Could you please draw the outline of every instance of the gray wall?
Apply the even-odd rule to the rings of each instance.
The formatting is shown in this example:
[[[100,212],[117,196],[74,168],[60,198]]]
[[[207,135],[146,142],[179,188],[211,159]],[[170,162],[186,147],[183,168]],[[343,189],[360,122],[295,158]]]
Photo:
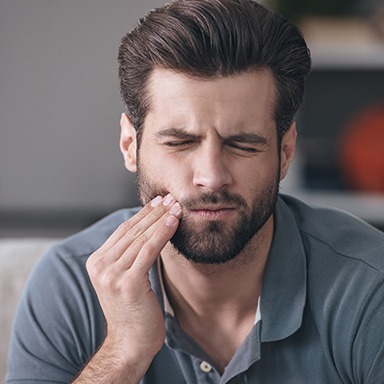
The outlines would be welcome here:
[[[136,21],[150,9],[162,4],[167,0],[0,0],[0,237],[26,235],[61,235],[73,232],[109,212],[121,207],[133,206],[137,203],[134,177],[125,170],[118,146],[119,134],[119,119],[124,107],[119,94],[117,74],[117,51],[122,36],[135,25]],[[308,192],[302,189],[302,173],[299,148],[297,158],[282,189],[296,194],[308,201],[333,205],[384,227],[384,199],[382,195],[364,197],[339,193]],[[326,68],[351,66],[350,56],[344,57],[333,53],[321,59]],[[382,54],[371,57],[356,54],[357,66],[361,71],[361,57],[369,63],[376,62],[375,68],[383,69]],[[314,54],[314,62],[319,70],[318,57]],[[60,230],[52,232],[54,226]],[[322,106],[318,100],[314,104]]]
[[[117,51],[122,36],[133,27],[137,20],[150,9],[165,2],[162,0],[0,0],[0,219],[14,215],[53,212],[83,211],[104,212],[123,206],[136,204],[134,177],[125,170],[118,147],[120,114],[124,109],[119,93],[117,75]]]

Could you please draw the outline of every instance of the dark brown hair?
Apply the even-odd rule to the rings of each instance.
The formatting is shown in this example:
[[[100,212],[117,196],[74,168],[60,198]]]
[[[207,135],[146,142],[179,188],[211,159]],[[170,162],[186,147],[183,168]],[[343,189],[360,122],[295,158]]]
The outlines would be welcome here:
[[[179,71],[188,75],[204,78],[212,78],[219,75],[226,76],[247,71],[267,68],[273,72],[277,93],[274,111],[274,115],[280,139],[290,125],[303,100],[305,78],[310,71],[311,61],[309,51],[300,31],[296,26],[252,0],[177,0],[153,10],[140,20],[137,26],[123,38],[118,55],[121,93],[128,110],[128,114],[137,131],[139,144],[144,120],[149,106],[149,101],[146,86],[152,70],[157,67]]]

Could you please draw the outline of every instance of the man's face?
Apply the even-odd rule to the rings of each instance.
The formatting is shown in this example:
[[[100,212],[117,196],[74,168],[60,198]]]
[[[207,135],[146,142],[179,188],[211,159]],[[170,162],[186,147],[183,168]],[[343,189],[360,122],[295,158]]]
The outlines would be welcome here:
[[[276,203],[281,168],[275,123],[272,112],[275,98],[275,90],[271,74],[267,71],[258,71],[208,80],[196,79],[168,70],[155,69],[148,85],[150,106],[145,122],[137,160],[137,178],[140,201],[144,205],[157,195],[164,195],[170,192],[180,203],[183,209],[183,217],[176,233],[171,242],[177,250],[189,260],[202,263],[223,263],[237,256],[271,216]]]

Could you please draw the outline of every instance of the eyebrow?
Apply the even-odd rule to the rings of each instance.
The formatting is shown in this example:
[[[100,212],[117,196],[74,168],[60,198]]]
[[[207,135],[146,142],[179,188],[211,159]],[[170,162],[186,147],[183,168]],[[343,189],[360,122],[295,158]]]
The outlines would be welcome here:
[[[169,128],[171,129],[165,129],[160,131],[155,134],[157,138],[168,138],[170,137],[180,139],[194,139],[198,138],[198,136],[190,133],[188,133],[181,129],[173,128]]]
[[[225,139],[227,141],[231,141],[249,144],[258,145],[266,145],[268,142],[267,138],[263,136],[257,134],[251,133],[239,133],[241,134],[233,135]]]
[[[265,137],[257,134],[251,133],[238,133],[240,134],[233,135],[222,139],[227,142],[229,141],[249,144],[258,145],[265,145],[269,142]],[[200,136],[193,134],[183,131],[185,130],[174,128],[170,128],[166,129],[160,131],[156,133],[156,137],[160,139],[161,138],[168,138],[170,137],[180,139],[198,139]]]

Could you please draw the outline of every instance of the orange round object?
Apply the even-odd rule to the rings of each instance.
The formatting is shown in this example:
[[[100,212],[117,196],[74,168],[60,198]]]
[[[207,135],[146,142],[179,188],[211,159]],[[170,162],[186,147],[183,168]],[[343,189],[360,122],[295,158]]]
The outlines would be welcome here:
[[[361,191],[376,192],[384,192],[384,104],[382,105],[377,105],[366,108],[359,113],[347,124],[346,128],[341,137],[340,144],[340,162],[341,170],[347,184],[353,188]]]

